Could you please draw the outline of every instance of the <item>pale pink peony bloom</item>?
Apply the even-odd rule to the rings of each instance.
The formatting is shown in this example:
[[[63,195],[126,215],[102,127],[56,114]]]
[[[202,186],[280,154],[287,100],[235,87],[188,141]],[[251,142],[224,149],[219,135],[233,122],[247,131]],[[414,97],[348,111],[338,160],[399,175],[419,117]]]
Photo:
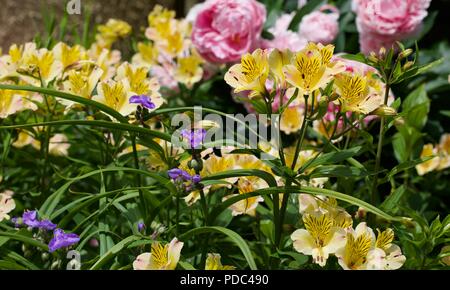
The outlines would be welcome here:
[[[299,27],[299,32],[302,38],[304,38],[308,41],[310,41],[324,44],[328,44],[333,42],[337,36],[339,31],[339,25],[338,21],[339,17],[339,10],[335,7],[331,5],[323,5],[320,9],[304,16],[301,21]]]
[[[262,28],[266,18],[266,11],[264,5],[254,0],[208,0],[204,5],[196,17],[193,27],[192,34],[192,41],[195,46],[204,59],[210,62],[217,63],[226,63],[239,61],[242,55],[251,51],[259,45],[259,41]]]
[[[357,14],[356,22],[358,30],[360,34],[360,39],[361,51],[366,54],[372,51],[377,52],[383,46],[389,49],[395,41],[402,40],[411,37],[421,29],[421,24],[423,20],[427,15],[427,10],[430,4],[431,0],[353,0],[352,8]]]
[[[293,13],[290,14],[283,14],[275,23],[275,25],[268,30],[274,37],[272,40],[264,40],[261,46],[264,48],[276,48],[280,50],[288,49],[292,51],[298,51],[302,49],[306,46],[307,42],[305,38],[301,37],[299,33],[287,29],[293,17]]]

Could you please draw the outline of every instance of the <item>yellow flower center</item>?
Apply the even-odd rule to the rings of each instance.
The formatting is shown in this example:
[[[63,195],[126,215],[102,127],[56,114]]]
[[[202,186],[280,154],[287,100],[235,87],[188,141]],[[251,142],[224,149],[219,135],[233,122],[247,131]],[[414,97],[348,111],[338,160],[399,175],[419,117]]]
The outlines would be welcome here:
[[[303,82],[303,87],[308,91],[312,86],[314,81],[321,70],[322,66],[322,57],[318,51],[309,50],[305,52],[300,52],[296,54],[295,64]]]
[[[143,60],[149,63],[153,63],[157,58],[158,52],[157,50],[152,44],[138,43],[137,47],[139,52],[141,55]]]
[[[341,92],[341,96],[342,100],[350,105],[356,105],[363,100],[366,92],[367,85],[367,81],[365,77],[358,75],[342,75],[342,82],[340,86]]]
[[[169,245],[167,244],[163,246],[161,243],[156,242],[152,244],[151,249],[151,255],[155,264],[159,270],[165,268],[168,263],[168,247]]]
[[[247,82],[251,82],[259,76],[260,69],[256,61],[252,55],[251,54],[247,54],[243,56],[241,60],[242,72],[246,78]]]
[[[371,236],[367,233],[363,233],[365,234],[360,235],[355,239],[352,234],[347,234],[347,243],[345,249],[345,261],[348,267],[352,269],[356,269],[365,263],[367,255],[371,247],[371,243],[372,241]]]
[[[317,247],[323,247],[329,242],[331,231],[333,224],[333,220],[327,215],[324,214],[319,217],[312,215],[307,214],[303,216],[303,220],[306,230],[310,233],[313,238]]]
[[[389,228],[382,232],[380,232],[377,228],[378,234],[376,242],[376,247],[385,250],[389,247],[392,242],[394,238],[394,231],[391,229]]]
[[[102,87],[106,104],[110,107],[118,111],[122,107],[126,100],[126,93],[122,84],[120,83],[116,83],[111,86],[106,83],[102,83]]]

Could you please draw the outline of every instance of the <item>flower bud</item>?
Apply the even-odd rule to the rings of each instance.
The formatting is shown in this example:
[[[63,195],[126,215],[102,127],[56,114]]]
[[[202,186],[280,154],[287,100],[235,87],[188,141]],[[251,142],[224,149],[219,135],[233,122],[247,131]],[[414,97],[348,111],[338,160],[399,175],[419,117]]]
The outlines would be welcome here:
[[[409,56],[413,53],[413,50],[409,48],[405,50],[400,53],[399,53],[398,57],[401,59],[407,58]]]
[[[59,269],[60,265],[60,260],[57,260],[51,264],[51,270],[54,270]]]
[[[41,258],[43,261],[47,261],[49,257],[49,254],[47,253],[43,253],[41,254]]]
[[[405,63],[402,68],[404,70],[406,70],[412,67],[414,63],[415,62],[409,61]]]
[[[384,105],[382,105],[374,111],[373,110],[372,114],[380,116],[393,116],[397,115],[397,113],[395,109],[391,107]]]
[[[448,266],[450,266],[450,256],[446,256],[442,258],[441,257],[441,261]],[[445,253],[450,253],[450,245],[447,245],[442,248],[440,253],[442,254]]]

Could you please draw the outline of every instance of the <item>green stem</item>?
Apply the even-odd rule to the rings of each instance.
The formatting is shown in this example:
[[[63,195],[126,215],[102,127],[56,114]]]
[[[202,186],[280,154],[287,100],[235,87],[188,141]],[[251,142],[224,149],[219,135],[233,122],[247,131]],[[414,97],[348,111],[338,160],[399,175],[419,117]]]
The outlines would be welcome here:
[[[302,125],[300,131],[300,137],[297,142],[296,146],[293,160],[292,161],[291,168],[293,171],[297,162],[303,141],[304,138],[306,134],[306,129],[308,125],[309,121],[307,114],[308,106],[308,95],[304,95],[305,103],[305,115],[303,119]]]
[[[133,151],[134,163],[135,168],[138,170],[140,169],[139,165],[139,161],[137,151],[136,140],[136,136],[133,132],[133,134],[131,134],[132,147]],[[146,216],[147,212],[147,206],[145,198],[142,189],[139,189],[139,196],[141,204],[141,208],[143,216]],[[136,182],[138,187],[141,187],[141,178],[139,174],[136,174]]]
[[[385,117],[381,116],[379,135],[377,150],[374,176],[371,193],[371,200],[372,204],[375,204],[377,195],[376,196],[377,191],[378,181],[378,172],[380,168],[381,158],[383,143],[384,135],[385,121]],[[389,82],[386,82],[385,94],[384,99],[384,105],[387,105],[389,94],[390,87]]]

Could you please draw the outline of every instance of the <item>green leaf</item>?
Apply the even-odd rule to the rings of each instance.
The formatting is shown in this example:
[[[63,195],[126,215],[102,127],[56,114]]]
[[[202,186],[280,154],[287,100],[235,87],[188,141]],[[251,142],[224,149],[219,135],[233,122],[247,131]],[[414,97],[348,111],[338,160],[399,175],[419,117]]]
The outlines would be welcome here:
[[[399,187],[386,198],[380,206],[381,209],[388,212],[392,212],[394,213],[398,211],[398,207],[397,206],[399,203],[402,197],[405,193],[406,192],[406,188],[402,185]]]
[[[179,267],[180,265],[182,269],[183,267],[183,270],[198,270],[195,267],[188,263],[187,262],[179,261],[178,263]]]
[[[188,231],[180,236],[180,240],[186,240],[195,235],[204,233],[215,232],[223,234],[227,236],[239,247],[247,262],[251,270],[257,270],[257,267],[249,247],[245,240],[241,236],[235,232],[229,229],[215,226],[205,227],[195,228]]]
[[[320,165],[331,164],[335,164],[341,162],[358,154],[362,147],[361,146],[357,146],[352,148],[336,152],[326,153],[322,154],[304,168],[302,167],[301,171],[304,171],[305,169],[312,168],[316,167]]]
[[[107,251],[104,255],[100,257],[97,261],[90,269],[91,270],[96,270],[101,269],[101,267],[109,261],[116,256],[125,248],[131,243],[138,240],[142,239],[144,237],[132,235],[126,238],[116,244]]]
[[[321,166],[314,169],[312,173],[310,175],[311,178],[328,177],[352,177],[361,178],[369,175],[367,171],[366,170],[355,167],[342,165],[324,165],[326,166]]]
[[[412,126],[419,130],[421,130],[425,124],[427,120],[427,116],[429,112],[430,108],[430,101],[428,98],[424,85],[422,85],[409,94],[405,100],[402,105],[402,109],[403,109],[402,113],[408,125]]]
[[[43,251],[48,251],[48,246],[45,244],[28,236],[28,235],[25,234],[31,234],[28,232],[21,231],[13,233],[12,233],[1,231],[0,232],[0,237],[7,237],[11,239],[19,241],[30,245],[45,250]]]
[[[140,133],[144,135],[162,139],[170,142],[172,137],[168,134],[163,132],[152,130],[146,128],[128,124],[97,120],[62,120],[60,121],[44,122],[38,123],[26,124],[22,124],[6,126],[0,126],[0,129],[8,129],[29,128],[43,126],[53,126],[72,125],[76,125],[98,127],[107,128]]]

